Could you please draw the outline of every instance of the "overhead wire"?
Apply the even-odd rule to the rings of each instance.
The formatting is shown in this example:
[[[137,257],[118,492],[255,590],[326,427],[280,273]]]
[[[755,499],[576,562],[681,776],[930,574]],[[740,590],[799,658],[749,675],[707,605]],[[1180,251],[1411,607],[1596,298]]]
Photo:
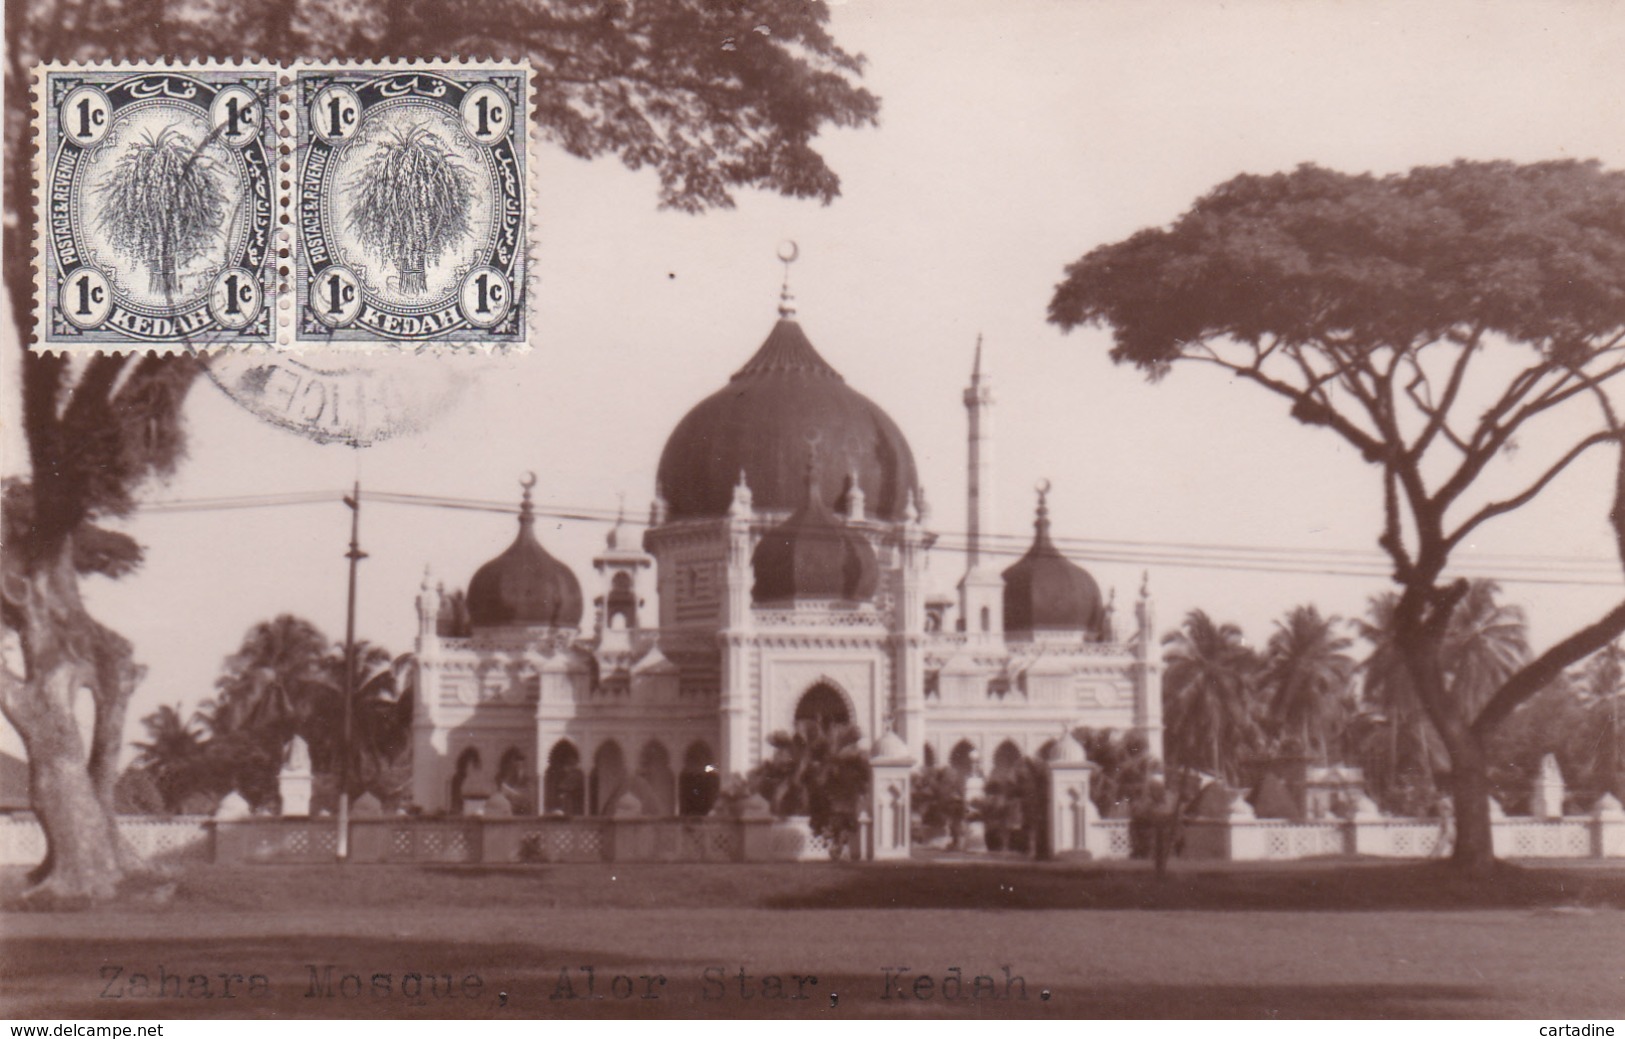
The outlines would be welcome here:
[[[1378,579],[1390,577],[1392,563],[1378,551],[1336,547],[1316,548],[1071,537],[1051,537],[1057,547],[1088,561],[1188,569]],[[1610,565],[1603,557],[1531,553],[1476,553],[1453,568],[1464,576],[1490,577],[1508,583],[1578,586],[1617,587],[1621,581],[1588,576]],[[343,501],[346,490],[330,490],[158,501],[142,505],[142,511],[164,514],[298,506]],[[520,510],[512,501],[364,490],[363,500],[397,505],[514,515]],[[537,517],[575,522],[647,526],[646,521],[626,516],[623,511],[591,507],[537,505],[532,508]],[[982,534],[978,550],[985,555],[1018,559],[1030,547],[1031,535],[1003,533]],[[937,532],[933,550],[968,555],[970,534],[960,531]]]

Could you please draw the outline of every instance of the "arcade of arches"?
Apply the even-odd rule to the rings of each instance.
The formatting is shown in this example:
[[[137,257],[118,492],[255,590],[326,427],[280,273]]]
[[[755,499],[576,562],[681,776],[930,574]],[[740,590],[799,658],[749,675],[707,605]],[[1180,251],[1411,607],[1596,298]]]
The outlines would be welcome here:
[[[665,440],[647,522],[635,545],[618,519],[591,562],[594,588],[549,552],[526,478],[511,543],[474,572],[463,593],[425,577],[418,595],[412,801],[422,811],[456,813],[500,792],[514,811],[571,815],[700,816],[714,806],[725,777],[744,776],[770,753],[773,733],[844,722],[893,761],[940,762],[990,778],[1078,726],[1139,732],[1156,752],[1161,748],[1161,677],[1153,602],[1144,581],[1127,617],[1115,613],[1115,598],[1051,539],[1046,482],[1039,485],[1030,548],[1001,571],[983,543],[997,531],[991,509],[993,395],[979,344],[962,402],[967,412],[967,515],[946,525],[969,533],[951,556],[932,557],[937,541],[909,441],[882,408],[848,383],[815,347],[787,305],[759,349],[732,373],[716,370],[717,391],[694,405]],[[444,540],[498,539],[500,527],[447,528]],[[717,355],[692,343],[697,358]]]

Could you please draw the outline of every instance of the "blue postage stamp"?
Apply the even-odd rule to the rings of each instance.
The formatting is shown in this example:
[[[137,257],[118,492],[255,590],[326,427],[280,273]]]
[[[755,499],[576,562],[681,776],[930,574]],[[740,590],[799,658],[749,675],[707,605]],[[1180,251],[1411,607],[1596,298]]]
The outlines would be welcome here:
[[[277,126],[276,70],[264,66],[47,66],[37,102],[40,238],[37,349],[162,350],[269,344],[277,338],[274,301]]]
[[[528,172],[528,71],[519,66],[458,62],[451,65],[298,67],[295,83],[297,149],[296,214],[298,233],[296,342],[458,344],[522,343],[526,332],[525,279]]]

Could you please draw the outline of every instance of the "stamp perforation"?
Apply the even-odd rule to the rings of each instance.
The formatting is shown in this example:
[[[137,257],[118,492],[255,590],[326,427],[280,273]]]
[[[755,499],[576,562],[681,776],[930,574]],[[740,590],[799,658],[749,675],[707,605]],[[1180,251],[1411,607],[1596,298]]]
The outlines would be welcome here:
[[[30,318],[29,350],[46,354],[138,353],[355,354],[426,352],[475,355],[528,352],[535,323],[535,245],[538,233],[534,202],[539,139],[535,122],[535,71],[528,62],[485,57],[376,59],[328,59],[279,62],[252,59],[55,61],[33,66],[30,81],[33,121],[32,190],[36,211],[31,262],[34,287]],[[515,211],[508,267],[498,272],[511,278],[504,294],[515,298],[501,318],[486,327],[512,330],[503,335],[462,335],[406,341],[379,329],[339,343],[301,336],[300,264],[306,243],[296,218],[301,168],[299,78],[317,70],[356,75],[437,71],[453,76],[475,76],[496,72],[519,73],[509,83],[512,113],[525,121],[504,137],[513,152],[508,179],[517,182],[510,207]],[[155,339],[102,331],[90,336],[65,326],[60,314],[59,243],[53,240],[51,173],[70,145],[61,139],[53,80],[96,76],[98,84],[166,73],[206,83],[213,98],[230,87],[220,76],[271,77],[265,92],[269,124],[252,137],[264,140],[264,195],[268,200],[270,225],[254,268],[261,299],[252,327],[265,333],[252,336],[193,335],[184,321],[162,324],[178,308],[176,298],[167,299],[155,324],[165,335]],[[83,198],[59,199],[57,216],[77,234],[88,234],[92,218],[79,216]],[[172,292],[180,277],[170,249],[161,276],[157,259],[147,263],[152,283]],[[217,146],[219,131],[208,116],[194,158]],[[119,294],[97,282],[80,288],[127,302],[133,294],[122,284]],[[234,221],[253,201],[239,192],[228,203]],[[200,313],[198,276],[188,282],[190,306]],[[98,139],[72,141],[76,153],[93,149]],[[221,251],[231,256],[229,241],[224,249],[211,243],[209,262]],[[246,192],[250,176],[245,173],[234,185]],[[100,321],[100,312],[91,311],[86,320]],[[217,330],[199,318],[204,331]],[[117,313],[127,319],[128,306]]]

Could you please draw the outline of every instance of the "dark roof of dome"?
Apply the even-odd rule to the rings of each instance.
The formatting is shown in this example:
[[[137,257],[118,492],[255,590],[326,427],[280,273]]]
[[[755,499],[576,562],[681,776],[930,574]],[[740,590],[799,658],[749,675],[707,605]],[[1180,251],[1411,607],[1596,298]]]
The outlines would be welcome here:
[[[1035,524],[1035,538],[1027,553],[1004,572],[1004,626],[1006,633],[1022,634],[1037,631],[1097,631],[1101,625],[1103,605],[1099,586],[1089,573],[1063,556],[1052,542],[1045,495],[1041,489]]]
[[[472,627],[505,626],[543,626],[569,629],[578,626],[584,613],[580,584],[570,568],[549,554],[536,538],[529,492],[527,487],[519,518],[520,531],[512,544],[501,554],[477,569],[466,592],[466,610]]]
[[[780,319],[755,355],[722,388],[693,407],[668,437],[659,465],[656,483],[673,519],[725,515],[742,471],[757,509],[790,511],[803,501],[803,473],[810,440],[818,443],[818,480],[827,504],[838,508],[854,473],[863,492],[867,515],[886,520],[901,520],[918,479],[911,451],[899,428],[880,407],[855,390],[817,353],[796,321]]]
[[[831,599],[854,602],[872,600],[878,583],[878,561],[867,538],[838,519],[824,500],[815,477],[810,472],[805,482],[804,503],[789,519],[765,533],[753,553],[752,563],[755,579],[752,595],[755,602],[771,602],[804,599]],[[807,463],[810,471],[817,463]]]

